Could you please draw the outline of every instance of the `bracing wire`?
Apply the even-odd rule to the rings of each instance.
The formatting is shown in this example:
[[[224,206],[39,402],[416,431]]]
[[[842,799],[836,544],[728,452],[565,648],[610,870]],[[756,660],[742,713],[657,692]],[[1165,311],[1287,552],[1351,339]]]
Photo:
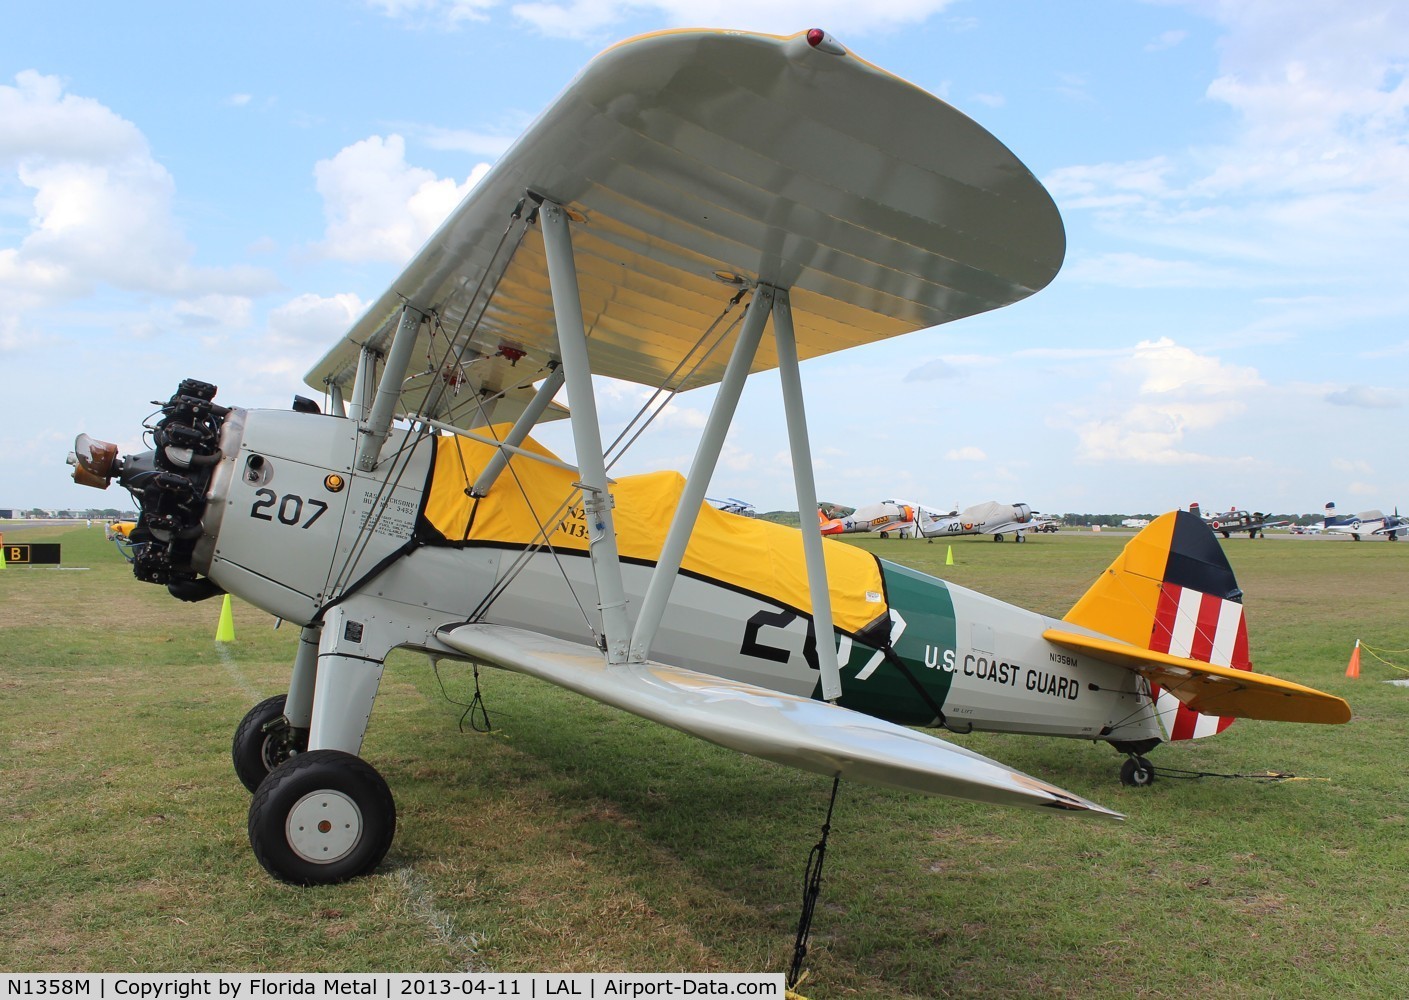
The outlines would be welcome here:
[[[666,390],[665,386],[671,384],[743,297],[748,289],[740,289],[729,301],[646,402],[640,408],[605,451],[605,467],[610,470],[665,408],[680,390]],[[527,566],[532,556],[546,546],[556,563],[595,640],[597,633],[550,539],[551,528],[581,495],[580,489],[569,493],[545,522],[534,512],[538,533],[513,562],[470,615],[470,620],[479,620]],[[715,353],[740,320],[736,319],[725,327],[693,362],[684,376],[676,384],[684,384]],[[627,440],[627,434],[647,413],[664,392],[666,397]],[[507,466],[527,501],[527,493],[514,468],[514,462],[509,462]]]
[[[395,491],[410,466],[415,450],[432,431],[430,425],[422,423],[419,428],[409,427],[402,438],[402,443],[392,457],[393,475],[382,479],[369,509],[375,512],[364,520],[352,545],[330,588],[334,592],[339,592],[350,582],[354,568],[368,548],[388,506],[384,500]],[[445,370],[452,350],[456,352],[455,363],[463,369],[463,349],[455,346],[484,286],[518,221],[522,218],[524,201],[520,200],[513,210],[485,269],[453,334],[446,337],[446,346],[439,366],[431,368],[428,374]],[[438,385],[433,383],[422,405],[427,413],[435,412],[450,385],[448,378]],[[505,269],[501,270],[471,329],[473,335],[507,266],[506,261]],[[432,336],[437,328],[443,330],[438,314],[432,313],[427,317],[432,325]],[[510,260],[521,244],[526,224],[509,252]]]

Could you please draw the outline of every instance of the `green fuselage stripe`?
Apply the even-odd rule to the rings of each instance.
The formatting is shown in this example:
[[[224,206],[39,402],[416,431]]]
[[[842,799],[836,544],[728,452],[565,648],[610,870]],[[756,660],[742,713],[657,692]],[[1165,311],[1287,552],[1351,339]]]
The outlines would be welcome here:
[[[906,667],[902,670],[887,660],[881,650],[855,642],[842,668],[843,690],[841,705],[900,724],[925,725],[935,722],[935,705],[943,709],[951,684],[957,632],[953,602],[946,584],[941,580],[883,560],[880,561],[893,620],[891,634],[892,649]],[[924,694],[916,690],[916,684],[923,686]]]

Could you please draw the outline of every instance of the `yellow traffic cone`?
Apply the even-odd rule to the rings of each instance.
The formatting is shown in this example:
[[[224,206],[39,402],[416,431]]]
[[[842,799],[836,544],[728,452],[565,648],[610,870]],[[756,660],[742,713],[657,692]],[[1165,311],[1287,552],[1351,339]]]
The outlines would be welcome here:
[[[1349,661],[1345,676],[1348,678],[1359,678],[1360,674],[1360,640],[1357,639]]]
[[[945,565],[950,566],[954,566],[954,561],[952,549],[952,545],[949,545],[947,551]]]
[[[215,638],[219,642],[235,642],[235,637],[230,594],[224,594],[219,622]]]

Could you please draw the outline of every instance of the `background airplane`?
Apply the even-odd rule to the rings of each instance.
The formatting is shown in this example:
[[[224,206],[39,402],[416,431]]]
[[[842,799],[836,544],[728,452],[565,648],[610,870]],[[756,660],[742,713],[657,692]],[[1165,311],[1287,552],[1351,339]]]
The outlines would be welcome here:
[[[131,521],[114,521],[105,526],[105,535],[108,540],[113,542],[118,551],[127,562],[132,563],[135,557],[135,545],[130,536],[137,527],[137,522]]]
[[[914,536],[916,528],[917,509],[913,506],[896,501],[884,501],[855,508],[850,508],[827,504],[819,505],[818,516],[821,533],[825,535],[877,532],[884,538],[894,535],[902,538]]]
[[[706,502],[723,511],[749,517],[757,516],[755,505],[747,501],[732,497],[728,498],[706,498]]]
[[[1189,508],[1190,512],[1201,517],[1211,529],[1227,540],[1234,533],[1248,532],[1249,538],[1257,538],[1262,536],[1264,528],[1285,526],[1289,524],[1287,520],[1269,521],[1266,514],[1236,509],[1215,513],[1203,513],[1198,503],[1192,503]]]
[[[921,508],[918,521],[919,532],[926,538],[951,537],[966,535],[985,534],[993,536],[995,541],[1003,542],[1005,534],[1012,534],[1018,542],[1024,541],[1024,532],[1034,526],[1033,513],[1027,504],[1004,504],[994,500],[947,514],[939,514]]]
[[[1396,541],[1402,536],[1409,532],[1409,518],[1399,516],[1396,506],[1394,515],[1387,515],[1375,508],[1352,515],[1335,515],[1335,502],[1328,502],[1325,506],[1325,518],[1319,527],[1326,533],[1348,535],[1357,543],[1364,536],[1384,536],[1390,541]]]

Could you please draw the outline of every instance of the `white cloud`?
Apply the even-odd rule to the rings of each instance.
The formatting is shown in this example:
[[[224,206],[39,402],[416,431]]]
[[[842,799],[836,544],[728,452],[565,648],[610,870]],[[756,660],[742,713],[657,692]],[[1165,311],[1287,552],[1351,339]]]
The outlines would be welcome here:
[[[272,342],[286,346],[317,345],[327,349],[338,336],[346,332],[368,305],[352,292],[326,297],[304,293],[268,313],[268,334]]]
[[[909,382],[918,381],[926,381],[957,378],[959,374],[957,369],[943,359],[933,359],[908,372],[904,377],[903,381]]]
[[[414,128],[419,139],[432,149],[462,152],[479,157],[497,158],[512,145],[515,137],[462,129],[452,129],[421,126]]]
[[[188,330],[208,329],[212,328],[235,329],[247,327],[250,323],[252,303],[248,297],[212,294],[193,299],[179,301],[173,307],[171,312],[179,326]]]
[[[318,192],[323,196],[327,227],[321,249],[329,257],[349,261],[377,260],[401,263],[408,260],[486,172],[489,165],[480,163],[463,183],[437,177],[432,171],[407,164],[405,156],[405,140],[395,133],[387,137],[373,136],[344,148],[331,159],[319,161],[314,170]]]
[[[64,93],[62,81],[56,77],[43,75],[33,70],[26,70],[16,74],[14,87],[0,85],[0,116],[7,124],[0,132],[0,162],[9,170],[15,163],[76,161],[104,164],[129,158],[149,158],[146,141],[137,128],[95,100]]]
[[[355,294],[344,293],[326,297],[313,294],[302,294],[269,311],[264,332],[255,350],[246,352],[250,373],[266,376],[280,376],[296,382],[351,326],[367,305]]]
[[[1213,458],[1189,446],[1189,436],[1216,429],[1245,412],[1250,392],[1266,384],[1255,369],[1227,364],[1212,356],[1202,355],[1167,338],[1141,342],[1111,364],[1109,389],[1086,411],[1071,411],[1065,423],[1078,437],[1078,458],[1087,461],[1126,461],[1159,465],[1214,462]],[[1228,458],[1219,461],[1236,462],[1242,459]]]
[[[1389,409],[1404,406],[1402,394],[1392,390],[1363,385],[1353,385],[1340,390],[1327,392],[1324,397],[1325,401],[1337,406],[1356,407],[1370,409]]]
[[[965,446],[948,450],[945,454],[945,459],[953,461],[982,462],[987,460],[987,455],[983,450],[975,446]]]
[[[1179,46],[1188,36],[1188,32],[1181,30],[1170,30],[1164,32],[1145,46],[1145,51],[1152,52],[1167,50]]]
[[[1383,0],[1346,7],[1308,0],[1273,3],[1190,0],[1183,4],[1218,22],[1220,65],[1206,92],[1207,101],[1232,115],[1228,138],[1141,161],[1075,165],[1052,172],[1047,181],[1066,213],[1087,212],[1100,229],[1129,246],[1071,267],[1081,279],[1141,287],[1227,287],[1308,282],[1334,289],[1343,300],[1355,286],[1385,287],[1397,274],[1409,213],[1409,83],[1404,71],[1409,50],[1409,6]],[[1183,248],[1190,264],[1135,250],[1139,244]]]
[[[1163,259],[1127,252],[1111,252],[1078,259],[1069,263],[1065,269],[1064,280],[1125,288],[1153,289],[1158,288],[1220,288],[1241,287],[1245,282],[1245,277],[1209,261]]]
[[[428,25],[456,25],[466,21],[483,21],[487,16],[488,12],[500,4],[499,0],[366,0],[369,6],[390,17]]]
[[[1153,341],[1143,341],[1137,344],[1129,358],[1118,365],[1119,369],[1140,379],[1139,390],[1142,394],[1180,394],[1204,397],[1235,394],[1264,384],[1256,369],[1227,365],[1210,356],[1201,355],[1166,338]]]
[[[262,270],[245,267],[221,269],[193,267],[192,250],[171,210],[175,186],[169,172],[153,158],[141,131],[96,101],[64,93],[61,80],[29,71],[18,73],[15,86],[0,86],[0,120],[7,122],[0,134],[0,170],[11,174],[22,190],[31,192],[24,235],[17,245],[0,248],[0,310],[13,311],[89,295],[102,286],[179,298],[215,294],[246,295],[273,287],[274,278]]]

